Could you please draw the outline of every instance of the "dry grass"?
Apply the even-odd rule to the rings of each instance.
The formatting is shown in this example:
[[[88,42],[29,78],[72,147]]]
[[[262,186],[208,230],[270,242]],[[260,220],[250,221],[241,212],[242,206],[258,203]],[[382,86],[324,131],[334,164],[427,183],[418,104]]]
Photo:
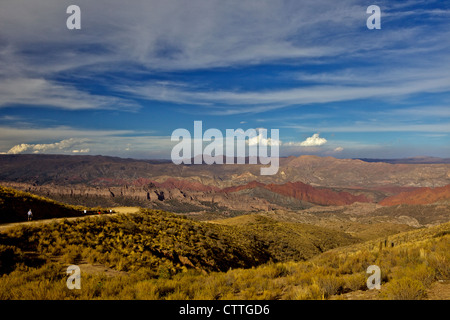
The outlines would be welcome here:
[[[450,242],[450,223],[397,235],[389,239],[396,242],[396,246],[378,247],[379,240],[331,250],[306,261],[269,262],[258,266],[237,267],[226,271],[215,270],[207,272],[175,263],[174,254],[200,253],[197,260],[191,257],[191,261],[199,266],[224,262],[217,259],[235,259],[237,254],[253,254],[248,245],[235,231],[230,234],[230,238],[221,232],[233,227],[193,222],[171,214],[155,213],[148,216],[148,229],[144,226],[145,215],[107,217],[100,219],[88,219],[84,222],[66,222],[49,225],[38,233],[35,229],[27,228],[13,229],[3,241],[16,241],[17,247],[3,245],[3,253],[10,261],[14,270],[6,272],[0,279],[0,299],[229,299],[319,299],[344,298],[343,293],[366,289],[365,282],[368,276],[365,272],[369,265],[376,264],[382,269],[381,299],[425,299],[427,290],[438,280],[449,278]],[[82,269],[82,290],[70,290],[66,288],[64,268],[80,259],[91,260],[122,272],[110,277],[100,273],[89,273]],[[34,244],[44,262],[33,266],[28,265],[24,254],[26,245]],[[163,259],[150,254],[156,244],[160,250],[169,250]],[[55,253],[59,254],[60,260],[51,260]],[[243,248],[250,251],[237,251]]]

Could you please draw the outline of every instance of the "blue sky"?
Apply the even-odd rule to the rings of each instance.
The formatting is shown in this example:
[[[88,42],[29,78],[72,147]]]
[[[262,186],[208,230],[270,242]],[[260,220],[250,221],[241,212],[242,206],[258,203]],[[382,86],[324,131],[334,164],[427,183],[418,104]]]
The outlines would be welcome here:
[[[342,158],[397,158],[419,156],[450,157],[450,3],[446,1],[277,1],[221,1],[217,0],[189,1],[115,1],[4,0],[0,4],[0,153],[17,153],[97,154],[137,158],[169,158],[174,143],[170,141],[171,132],[180,127],[193,131],[194,120],[203,120],[203,128],[234,129],[264,128],[280,130],[281,156],[309,154]],[[66,8],[73,3],[81,8],[81,30],[68,30]],[[366,8],[373,3],[381,8],[381,30],[368,30]]]

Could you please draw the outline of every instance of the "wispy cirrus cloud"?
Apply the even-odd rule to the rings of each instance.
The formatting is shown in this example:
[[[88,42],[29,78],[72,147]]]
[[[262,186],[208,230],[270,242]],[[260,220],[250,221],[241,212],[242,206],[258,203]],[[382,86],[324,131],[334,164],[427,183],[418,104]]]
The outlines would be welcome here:
[[[369,122],[360,121],[347,124],[328,126],[317,126],[313,127],[306,125],[284,125],[279,127],[296,129],[302,131],[320,130],[322,132],[343,132],[347,133],[368,132],[440,132],[445,133],[450,132],[450,122],[439,123],[419,124],[399,123],[391,121],[384,122],[375,122],[377,123]]]
[[[70,33],[60,21],[66,5],[56,0],[42,0],[37,3],[30,3],[25,10],[11,1],[4,2],[0,14],[0,34],[6,41],[0,49],[1,59],[6,62],[0,69],[0,76],[3,75],[0,105],[27,104],[74,110],[83,109],[108,109],[135,110],[140,107],[139,98],[172,103],[209,106],[202,111],[215,115],[230,115],[271,111],[293,105],[400,96],[420,92],[449,90],[449,77],[442,74],[446,67],[437,62],[419,69],[415,67],[424,54],[447,52],[448,43],[440,40],[448,39],[449,30],[444,29],[434,33],[427,32],[431,27],[387,28],[368,40],[358,27],[367,17],[363,6],[358,1],[348,0],[332,6],[326,1],[292,2],[288,5],[277,2],[246,1],[234,2],[196,0],[183,7],[176,1],[133,1],[125,13],[122,9],[123,3],[117,0],[108,1],[108,13],[104,11],[105,3],[80,1],[83,12],[83,28],[78,34]],[[54,80],[56,75],[71,71],[75,79],[90,77],[94,80],[101,73],[115,68],[127,74],[173,71],[231,67],[281,61],[295,65],[299,63],[326,63],[327,59],[348,59],[352,56],[359,61],[363,55],[367,59],[372,56],[378,61],[403,61],[402,69],[380,71],[379,67],[330,71],[326,73],[299,73],[300,81],[316,81],[317,85],[305,87],[302,83],[293,88],[276,88],[269,90],[229,90],[206,85],[206,90],[154,83],[125,85],[114,83],[107,85],[108,91],[118,95],[92,94],[83,88]],[[415,4],[411,2],[400,5],[382,2],[388,16],[395,17],[398,12]],[[427,10],[427,14],[441,16],[446,10]],[[414,46],[395,46],[400,41],[414,41]],[[339,31],[342,27],[347,31],[344,37]],[[252,108],[240,108],[241,104]],[[41,19],[33,19],[37,14]]]
[[[286,107],[292,105],[318,104],[363,99],[383,99],[396,98],[426,92],[446,92],[450,90],[450,75],[444,74],[431,79],[405,81],[392,85],[386,85],[381,81],[375,85],[364,86],[358,85],[345,85],[333,84],[309,86],[302,86],[297,88],[259,91],[201,91],[187,90],[177,87],[151,85],[145,86],[122,87],[121,90],[144,99],[205,106],[205,113],[218,114],[259,113]]]
[[[141,107],[132,101],[119,98],[92,94],[79,90],[72,86],[59,84],[42,78],[9,78],[2,80],[0,87],[0,108],[5,106],[18,105],[34,106],[59,108],[69,110],[103,109],[129,111],[135,111]]]

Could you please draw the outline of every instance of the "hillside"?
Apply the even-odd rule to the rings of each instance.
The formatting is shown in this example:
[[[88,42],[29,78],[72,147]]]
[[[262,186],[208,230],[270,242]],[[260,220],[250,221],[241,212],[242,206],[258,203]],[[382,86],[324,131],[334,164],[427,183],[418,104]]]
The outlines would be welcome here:
[[[145,210],[137,214],[127,214],[98,216],[70,221],[62,221],[51,224],[14,229],[8,233],[5,241],[23,251],[35,251],[41,255],[62,256],[74,255],[75,260],[84,259],[93,262],[99,262],[115,269],[136,271],[143,268],[156,274],[163,267],[173,273],[179,272],[185,268],[192,268],[205,271],[225,271],[230,268],[253,267],[271,261],[305,260],[328,249],[357,242],[358,240],[342,232],[330,230],[325,228],[291,223],[282,223],[266,218],[262,218],[251,225],[243,226],[233,226],[192,221],[181,216],[159,211]]]
[[[87,210],[87,213],[94,213],[93,209],[82,207],[71,206],[29,193],[13,189],[0,186],[0,223],[14,222],[27,221],[27,210],[31,209],[33,213],[33,219],[36,220],[50,218],[69,217],[82,216],[85,209]]]
[[[450,277],[449,261],[450,227],[448,223],[333,249],[316,255],[305,261],[292,261],[289,256],[285,262],[261,264],[272,254],[270,248],[256,245],[261,241],[240,235],[240,226],[259,231],[258,235],[269,240],[271,235],[263,235],[273,229],[274,234],[292,227],[255,216],[244,216],[228,219],[220,224],[195,222],[163,212],[146,211],[133,215],[104,216],[72,221],[66,221],[35,228],[17,228],[0,235],[0,253],[4,275],[0,279],[0,299],[112,299],[304,299],[351,299],[357,294],[368,299],[426,299],[432,287],[434,296],[442,297],[441,289],[435,290],[436,284]],[[73,262],[81,266],[82,290],[67,290],[66,278],[60,271]],[[366,285],[366,268],[374,263],[382,269],[381,291],[368,292]],[[35,250],[33,261],[24,251]]]
[[[324,226],[316,226],[309,224],[278,221],[271,217],[256,214],[252,215],[247,215],[226,219],[214,220],[214,223],[221,225],[232,226],[237,233],[246,237],[256,239],[262,243],[271,254],[273,262],[306,260],[311,257],[335,247],[356,243],[360,240],[349,235],[341,231],[331,229]]]

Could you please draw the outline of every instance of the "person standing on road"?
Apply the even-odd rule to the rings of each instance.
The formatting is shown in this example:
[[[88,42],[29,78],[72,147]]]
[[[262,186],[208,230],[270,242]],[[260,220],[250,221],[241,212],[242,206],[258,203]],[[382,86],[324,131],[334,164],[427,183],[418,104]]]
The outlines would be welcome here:
[[[30,208],[27,214],[28,218],[28,221],[31,221],[32,219],[32,212]]]

